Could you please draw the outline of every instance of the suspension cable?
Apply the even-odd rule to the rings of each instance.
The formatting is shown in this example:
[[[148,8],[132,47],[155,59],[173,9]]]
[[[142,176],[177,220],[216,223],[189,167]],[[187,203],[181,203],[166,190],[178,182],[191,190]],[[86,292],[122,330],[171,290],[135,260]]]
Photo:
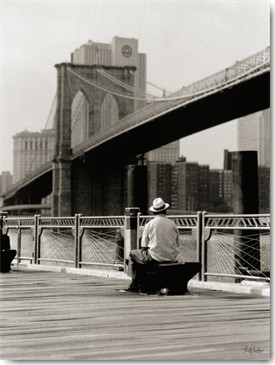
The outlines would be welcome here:
[[[134,100],[138,100],[165,101],[172,101],[181,100],[194,97],[209,92],[214,91],[217,87],[217,85],[207,88],[204,89],[197,92],[184,95],[183,94],[173,97],[160,98],[156,97],[149,99],[151,98],[145,98],[135,97],[118,93],[100,86],[93,82],[89,80],[88,80],[77,73],[70,68],[68,68],[69,73],[70,72],[78,78],[87,83],[99,89],[108,93],[112,93],[114,95]],[[271,61],[266,61],[261,64],[256,66],[251,69],[244,71],[242,74],[232,78],[230,80],[226,80],[219,85],[221,86],[229,85],[231,84],[237,80],[242,78],[246,76],[260,68],[269,63]],[[189,87],[195,85],[197,83],[189,85]],[[179,92],[174,93],[175,94]],[[226,69],[229,70],[231,69]]]
[[[131,71],[129,72],[134,75],[140,80],[159,90],[164,91],[164,90],[170,94],[171,94],[173,93],[165,88],[163,88],[152,83],[151,82],[144,79],[137,75],[135,72]]]
[[[133,87],[125,83],[114,77],[103,70],[97,70],[98,72],[106,78],[118,85],[132,92],[140,94],[140,96],[146,97],[155,98],[156,96],[149,94],[139,89]]]
[[[117,96],[126,98],[134,100],[148,100],[147,98],[135,97],[128,95],[118,93],[111,90],[109,90],[89,80],[88,80],[72,70],[71,68],[68,68],[68,71],[75,76],[81,80],[102,91],[107,92],[105,93],[110,93]]]

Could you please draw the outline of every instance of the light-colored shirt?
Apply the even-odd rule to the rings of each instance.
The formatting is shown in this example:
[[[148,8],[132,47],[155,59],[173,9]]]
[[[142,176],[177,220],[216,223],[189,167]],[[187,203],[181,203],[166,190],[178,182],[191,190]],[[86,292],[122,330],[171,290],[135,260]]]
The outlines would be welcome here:
[[[141,247],[149,247],[149,252],[152,258],[156,260],[161,262],[166,261],[177,261],[178,252],[179,244],[179,233],[176,225],[173,221],[168,218],[163,214],[159,214],[145,225],[142,237]]]

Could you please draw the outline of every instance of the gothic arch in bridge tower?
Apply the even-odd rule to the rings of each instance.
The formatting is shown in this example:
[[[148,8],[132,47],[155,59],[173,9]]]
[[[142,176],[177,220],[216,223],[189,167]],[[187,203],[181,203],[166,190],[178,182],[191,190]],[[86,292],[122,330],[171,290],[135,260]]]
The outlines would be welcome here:
[[[83,142],[91,136],[105,129],[119,121],[122,118],[134,111],[134,103],[133,99],[120,97],[117,95],[122,94],[133,97],[133,93],[127,90],[107,79],[100,73],[97,66],[62,64],[65,68],[64,76],[66,75],[69,92],[66,96],[71,103],[70,107],[71,119],[71,146],[72,148]],[[133,71],[133,67],[104,67],[108,72],[108,74],[119,80],[121,80],[130,86],[134,86],[134,79],[133,74],[129,71]],[[77,130],[80,132],[77,137]],[[67,81],[64,78],[64,83]]]
[[[56,138],[53,168],[53,215],[64,216],[75,214],[72,210],[72,195],[76,193],[72,187],[72,174],[73,154],[74,148],[102,130],[107,128],[120,119],[134,112],[134,103],[133,92],[123,88],[104,76],[100,71],[98,65],[78,65],[63,63],[56,65],[57,73],[57,109],[55,121],[55,134]],[[107,73],[114,78],[122,81],[132,87],[134,87],[134,75],[135,67],[112,67],[102,66]],[[104,109],[109,104],[113,104],[115,112],[114,115],[104,114]],[[73,184],[73,186],[81,188],[80,184],[90,184],[90,182],[79,181],[79,184]],[[78,119],[76,114],[77,104],[80,104]],[[125,97],[119,97],[123,94]]]
[[[103,130],[107,129],[112,125],[116,124],[119,120],[119,109],[118,104],[116,99],[112,94],[108,93],[105,97],[102,104],[101,109],[101,129]]]
[[[71,107],[71,147],[73,148],[78,145],[85,141],[89,136],[88,132],[89,130],[89,126],[90,110],[88,98],[82,90],[79,90],[73,99]]]

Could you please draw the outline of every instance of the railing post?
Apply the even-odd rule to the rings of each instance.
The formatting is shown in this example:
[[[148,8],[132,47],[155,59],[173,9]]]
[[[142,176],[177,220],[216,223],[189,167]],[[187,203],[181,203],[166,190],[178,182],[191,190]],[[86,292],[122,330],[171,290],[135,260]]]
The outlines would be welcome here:
[[[82,238],[84,233],[84,229],[82,228],[81,227],[81,214],[78,214],[78,267],[81,268],[82,256]]]
[[[202,265],[202,213],[203,212],[199,211],[197,213],[197,230],[196,234],[197,246],[197,261],[201,263]],[[202,272],[200,271],[197,275],[198,280],[201,281],[202,277]]]
[[[138,225],[139,215],[140,209],[137,207],[134,207],[130,208],[125,208],[125,224],[124,245],[124,268],[126,272],[126,260],[128,257],[131,250],[139,248],[138,247]]]
[[[233,180],[233,213],[238,214],[259,214],[259,208],[258,163],[257,151],[238,151],[230,153],[232,166]],[[251,271],[261,271],[260,256],[260,234],[258,230],[250,230],[236,229],[234,232],[234,247],[235,252],[234,257],[236,274],[250,275]],[[240,280],[236,278],[235,282],[240,282]]]
[[[142,214],[143,213],[139,212],[137,214],[137,249],[140,249],[141,247],[141,242],[142,232],[140,226],[140,218]]]
[[[80,218],[81,214],[75,214],[75,218],[74,237],[74,256],[75,254],[74,260],[74,264],[75,268],[79,268],[80,266],[79,262],[81,261],[81,257],[80,232],[80,228],[79,230],[80,224]]]
[[[205,274],[207,271],[207,246],[205,238],[205,216],[207,212],[203,211],[202,213],[201,220],[201,241],[202,239],[201,246],[201,262],[202,266],[201,273],[201,280],[203,281],[207,281],[207,278]]]
[[[40,232],[39,227],[40,215],[35,215],[34,218],[34,264],[39,264],[40,252]]]
[[[21,222],[19,218],[18,221],[18,226],[17,243],[17,265],[19,265],[20,264],[21,250]]]

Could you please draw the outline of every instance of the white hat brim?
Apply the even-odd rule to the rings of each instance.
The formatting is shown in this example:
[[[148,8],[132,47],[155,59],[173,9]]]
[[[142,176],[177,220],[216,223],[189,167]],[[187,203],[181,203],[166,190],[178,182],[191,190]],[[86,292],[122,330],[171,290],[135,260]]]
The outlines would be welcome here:
[[[161,212],[167,209],[169,208],[167,207],[171,206],[167,203],[166,202],[164,208],[160,210],[159,209],[155,209],[152,205],[149,209],[150,211],[155,212]]]

